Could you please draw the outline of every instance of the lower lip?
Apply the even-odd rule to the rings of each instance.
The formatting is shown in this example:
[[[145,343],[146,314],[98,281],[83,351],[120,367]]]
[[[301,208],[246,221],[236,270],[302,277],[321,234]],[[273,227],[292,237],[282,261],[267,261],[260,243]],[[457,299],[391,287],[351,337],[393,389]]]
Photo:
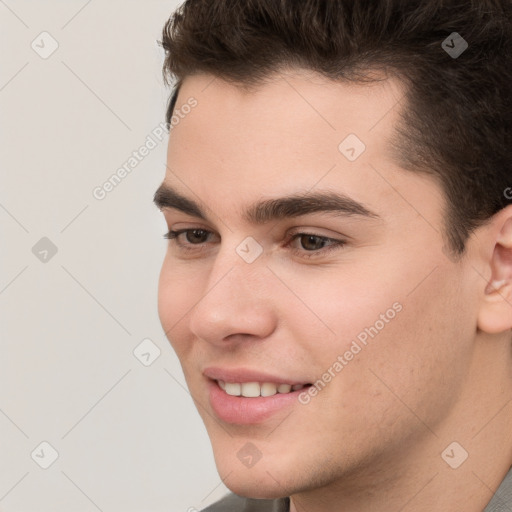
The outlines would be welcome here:
[[[249,398],[241,396],[233,396],[229,395],[219,387],[216,381],[210,380],[208,384],[209,388],[209,397],[211,405],[218,418],[228,423],[244,425],[261,423],[268,419],[276,413],[297,403],[299,394],[308,388],[305,388],[287,393],[280,393],[267,397],[259,397]]]

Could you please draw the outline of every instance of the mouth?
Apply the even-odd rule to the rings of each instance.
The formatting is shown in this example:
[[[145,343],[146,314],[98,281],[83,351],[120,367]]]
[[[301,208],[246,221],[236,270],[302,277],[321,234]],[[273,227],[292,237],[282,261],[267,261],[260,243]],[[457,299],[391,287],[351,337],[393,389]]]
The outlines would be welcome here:
[[[280,412],[286,412],[290,409],[299,405],[299,395],[313,384],[305,382],[301,383],[293,380],[287,382],[283,379],[264,374],[244,371],[226,372],[218,370],[210,370],[203,373],[208,377],[207,382],[210,405],[216,417],[227,423],[240,425],[261,424]]]
[[[245,382],[241,383],[231,382],[226,382],[222,380],[216,380],[218,386],[230,396],[242,396],[248,398],[275,396],[277,393],[282,394],[286,394],[304,389],[312,384],[281,384],[269,382],[260,383],[258,382]]]

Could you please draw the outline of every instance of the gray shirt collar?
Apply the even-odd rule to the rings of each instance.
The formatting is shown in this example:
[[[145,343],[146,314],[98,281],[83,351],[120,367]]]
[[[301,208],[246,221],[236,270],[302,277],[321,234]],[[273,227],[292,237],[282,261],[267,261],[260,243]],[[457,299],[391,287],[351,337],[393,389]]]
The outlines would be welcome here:
[[[504,479],[501,483],[493,497],[483,512],[512,512],[512,467],[506,475]]]

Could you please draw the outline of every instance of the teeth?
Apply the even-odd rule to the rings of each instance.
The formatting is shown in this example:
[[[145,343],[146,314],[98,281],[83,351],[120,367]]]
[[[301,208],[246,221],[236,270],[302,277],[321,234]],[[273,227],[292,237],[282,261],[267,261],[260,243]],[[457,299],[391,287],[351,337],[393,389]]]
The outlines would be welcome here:
[[[241,384],[237,383],[225,383],[225,391],[228,395],[235,396],[240,396],[241,394]]]
[[[284,394],[301,389],[305,386],[302,384],[298,384],[294,385],[286,384],[265,383],[261,384],[257,382],[237,383],[231,383],[220,380],[218,382],[219,387],[229,395],[234,396],[253,397],[257,397],[261,396],[264,397],[272,396],[278,393]]]
[[[256,397],[260,396],[260,387],[259,383],[255,382],[252,382],[248,383],[242,383],[241,386],[241,395],[245,397]]]
[[[261,396],[265,397],[268,396],[272,396],[276,394],[278,389],[279,388],[275,385],[277,384],[269,383],[263,383],[261,387]]]

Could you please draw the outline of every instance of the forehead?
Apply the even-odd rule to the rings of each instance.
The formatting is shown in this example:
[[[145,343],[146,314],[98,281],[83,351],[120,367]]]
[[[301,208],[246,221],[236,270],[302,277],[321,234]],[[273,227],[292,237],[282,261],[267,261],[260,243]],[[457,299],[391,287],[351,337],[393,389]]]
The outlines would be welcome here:
[[[426,178],[400,168],[393,158],[390,140],[400,116],[405,87],[394,78],[363,85],[345,82],[334,82],[310,72],[293,71],[274,75],[267,83],[248,90],[209,75],[190,76],[183,83],[176,105],[177,111],[192,98],[198,103],[172,128],[169,140],[167,182],[186,194],[190,191],[197,197],[205,199],[215,197],[219,205],[245,200],[249,203],[259,197],[278,197],[298,191],[304,192],[319,187],[345,193],[357,201],[370,204],[378,197],[396,204],[398,187],[422,186]],[[418,194],[417,200],[423,203],[424,197]]]
[[[276,73],[262,84],[249,88],[230,83],[210,75],[194,75],[184,79],[176,107],[192,96],[199,102],[190,121],[186,123],[190,128],[211,120],[209,136],[220,140],[230,135],[235,141],[250,133],[250,140],[269,143],[287,139],[287,144],[299,144],[306,139],[313,145],[324,139],[327,144],[353,132],[373,146],[384,136],[389,135],[397,119],[398,107],[405,93],[404,85],[396,79],[380,77],[379,81],[363,84],[330,80],[313,72],[295,70]]]

